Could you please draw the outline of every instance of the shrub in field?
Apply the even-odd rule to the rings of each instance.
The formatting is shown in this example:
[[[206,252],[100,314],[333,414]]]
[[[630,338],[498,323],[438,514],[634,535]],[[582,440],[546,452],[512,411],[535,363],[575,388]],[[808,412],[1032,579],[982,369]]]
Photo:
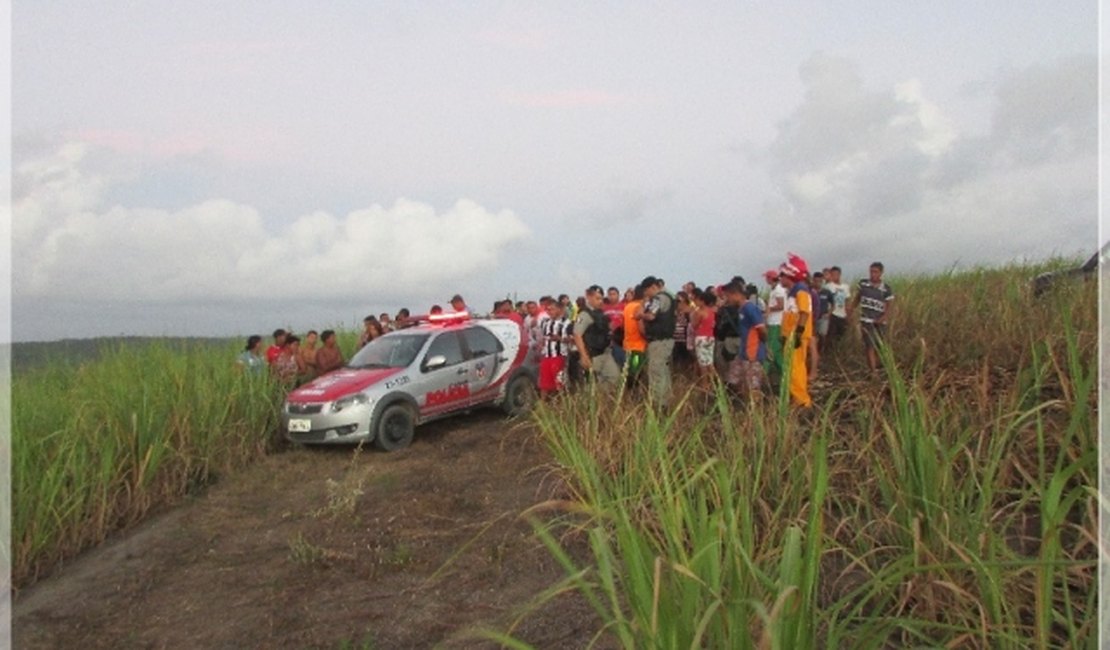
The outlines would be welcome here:
[[[12,386],[12,568],[14,585],[26,584],[67,557],[104,539],[110,532],[137,522],[150,512],[209,482],[213,475],[237,467],[265,452],[276,424],[281,392],[266,376],[251,377],[234,367],[235,347],[182,349],[153,343],[145,346],[123,346],[102,353],[99,359],[75,367],[55,362],[17,375]]]
[[[534,418],[567,486],[565,498],[539,506],[562,515],[536,520],[537,533],[568,573],[545,597],[574,590],[592,606],[602,624],[597,639],[618,647],[839,648],[938,647],[1013,648],[1096,647],[1097,447],[1095,432],[1097,305],[1094,284],[1074,283],[1034,303],[1025,282],[1034,272],[1018,268],[901,281],[890,346],[884,351],[885,378],[871,380],[852,357],[824,366],[834,388],[816,395],[817,411],[804,417],[781,401],[737,406],[721,389],[710,403],[693,393],[668,413],[656,413],[629,396],[583,392],[538,409]],[[526,646],[508,630],[487,635],[517,648]],[[568,543],[587,549],[585,562],[566,549]]]

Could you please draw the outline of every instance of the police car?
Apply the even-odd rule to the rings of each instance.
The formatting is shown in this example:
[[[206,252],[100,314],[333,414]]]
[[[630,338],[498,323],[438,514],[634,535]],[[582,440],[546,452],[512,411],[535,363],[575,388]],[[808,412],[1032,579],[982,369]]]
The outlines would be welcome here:
[[[395,331],[373,340],[356,353],[345,366],[296,389],[289,394],[282,409],[282,422],[288,439],[296,443],[352,443],[371,441],[387,452],[409,445],[416,425],[486,405],[500,406],[511,417],[528,411],[536,396],[537,369],[527,350],[527,339],[521,326],[510,319],[472,319],[464,313],[423,317],[417,326]]]

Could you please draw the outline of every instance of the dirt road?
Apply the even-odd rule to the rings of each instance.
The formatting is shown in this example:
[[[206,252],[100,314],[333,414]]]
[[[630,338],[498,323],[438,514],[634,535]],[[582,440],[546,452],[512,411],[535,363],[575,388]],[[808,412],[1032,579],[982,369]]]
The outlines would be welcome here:
[[[477,625],[506,630],[527,603],[564,575],[518,514],[552,494],[549,456],[529,426],[510,424],[493,411],[479,412],[422,427],[412,447],[390,454],[350,449],[298,449],[272,455],[194,498],[68,564],[61,572],[16,595],[13,614],[14,642],[18,648],[365,648],[494,647],[467,634]],[[583,647],[590,639],[597,623],[583,603],[574,597],[562,597],[522,621],[517,634],[540,648]]]

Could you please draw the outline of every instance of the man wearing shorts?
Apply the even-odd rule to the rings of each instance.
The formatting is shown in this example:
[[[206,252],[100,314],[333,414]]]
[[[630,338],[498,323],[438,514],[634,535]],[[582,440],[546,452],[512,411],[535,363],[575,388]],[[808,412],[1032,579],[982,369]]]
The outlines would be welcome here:
[[[565,314],[565,307],[558,301],[549,302],[546,310],[549,318],[542,322],[542,358],[540,363],[538,387],[544,399],[549,398],[566,385],[566,362],[571,340],[571,324]]]
[[[726,382],[748,398],[757,398],[761,396],[766,379],[763,365],[766,359],[766,342],[767,332],[762,311],[754,301],[750,300],[750,295],[747,287],[737,282],[730,282],[725,288],[726,301],[737,309],[737,332],[740,342],[736,357],[729,361]],[[757,289],[753,284],[751,294],[759,294]]]
[[[894,294],[890,286],[881,280],[884,270],[882,262],[873,262],[869,268],[869,279],[859,281],[857,293],[852,303],[852,309],[859,308],[861,330],[869,367],[873,373],[878,371],[879,366],[878,347],[884,344],[886,326],[890,319]]]

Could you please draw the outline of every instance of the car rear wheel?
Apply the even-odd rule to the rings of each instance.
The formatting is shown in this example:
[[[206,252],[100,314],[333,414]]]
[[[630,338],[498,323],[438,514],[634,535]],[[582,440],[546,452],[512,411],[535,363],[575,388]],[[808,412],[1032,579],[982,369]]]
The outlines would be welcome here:
[[[506,394],[502,406],[503,411],[511,417],[517,417],[528,412],[535,400],[535,388],[530,378],[526,375],[520,374],[511,380],[506,388]]]
[[[385,451],[393,451],[406,447],[411,443],[414,434],[415,420],[412,410],[406,404],[394,404],[385,408],[379,416],[376,428],[374,442],[376,446]]]

